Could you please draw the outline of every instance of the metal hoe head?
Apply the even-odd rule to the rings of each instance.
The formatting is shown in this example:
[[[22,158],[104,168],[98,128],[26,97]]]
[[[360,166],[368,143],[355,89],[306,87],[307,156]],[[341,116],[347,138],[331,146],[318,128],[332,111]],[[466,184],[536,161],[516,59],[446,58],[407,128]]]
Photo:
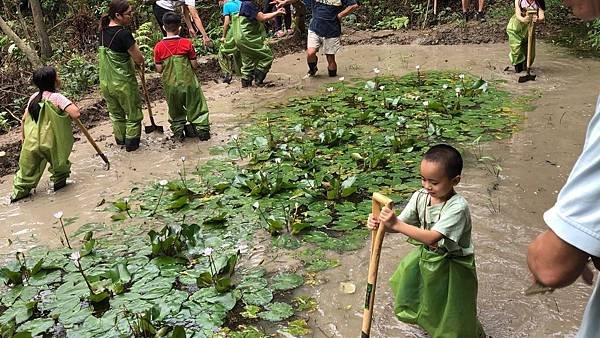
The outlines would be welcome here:
[[[155,132],[164,133],[164,128],[161,126],[154,124],[149,125],[151,126],[145,126],[145,133],[148,134]]]

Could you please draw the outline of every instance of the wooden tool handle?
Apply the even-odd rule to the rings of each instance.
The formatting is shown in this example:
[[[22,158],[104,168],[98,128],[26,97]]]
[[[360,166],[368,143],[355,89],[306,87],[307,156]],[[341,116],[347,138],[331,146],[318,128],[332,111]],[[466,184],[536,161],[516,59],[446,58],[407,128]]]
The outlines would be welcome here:
[[[79,128],[86,137],[88,141],[93,147],[96,151],[97,153],[102,159],[109,167],[110,169],[110,164],[107,157],[105,156],[98,146],[89,133],[89,132],[85,126],[83,125],[79,119],[74,119],[75,122]]]
[[[528,32],[528,36],[527,57],[527,71],[529,72],[531,65],[531,58],[532,50],[533,38],[534,24],[532,15],[528,13],[529,17]]]
[[[363,338],[368,338],[370,333],[375,295],[379,262],[382,244],[385,233],[385,226],[381,223],[377,230],[371,230],[371,246],[370,261],[368,273],[368,278],[366,291],[361,336]],[[384,195],[375,192],[372,197],[372,213],[374,217],[378,217],[383,206],[393,209],[393,201]]]
[[[153,125],[155,124],[152,113],[148,90],[147,89],[145,78],[145,74],[143,69],[140,69],[139,72],[141,80],[144,97],[147,105],[150,121],[151,119],[151,124]]]

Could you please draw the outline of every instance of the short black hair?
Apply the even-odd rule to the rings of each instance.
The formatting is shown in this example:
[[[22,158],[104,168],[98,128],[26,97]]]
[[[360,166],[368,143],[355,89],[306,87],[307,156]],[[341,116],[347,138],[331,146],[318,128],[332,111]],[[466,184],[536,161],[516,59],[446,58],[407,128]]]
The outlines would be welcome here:
[[[461,155],[459,151],[453,147],[449,145],[445,144],[439,144],[433,146],[424,154],[423,159],[424,160],[441,164],[444,168],[449,179],[453,179],[457,176],[461,175],[463,167],[463,160]]]
[[[162,19],[163,25],[166,31],[171,32],[169,33],[177,32],[177,31],[181,26],[181,17],[179,14],[172,12],[167,12],[163,15]]]

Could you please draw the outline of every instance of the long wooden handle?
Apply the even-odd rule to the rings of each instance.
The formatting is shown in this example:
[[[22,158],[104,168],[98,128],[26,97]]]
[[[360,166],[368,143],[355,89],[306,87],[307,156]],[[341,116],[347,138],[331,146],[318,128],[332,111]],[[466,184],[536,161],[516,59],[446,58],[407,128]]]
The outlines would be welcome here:
[[[527,71],[529,72],[531,65],[532,44],[533,38],[534,24],[532,15],[530,15],[528,29],[528,37],[527,58]]]
[[[74,119],[75,122],[82,132],[86,137],[88,141],[93,147],[96,151],[97,153],[110,168],[110,164],[107,157],[105,156],[98,146],[89,133],[89,132],[85,126],[83,125],[79,119]]]
[[[385,233],[385,227],[381,224],[377,230],[371,230],[371,248],[370,261],[368,273],[368,278],[366,290],[361,337],[366,338],[370,337],[371,322],[372,324],[373,309],[379,262],[382,244]],[[379,193],[374,193],[372,199],[372,213],[374,217],[378,217],[383,206],[393,209],[393,203],[391,199]]]
[[[155,124],[152,112],[151,107],[148,90],[147,89],[145,78],[145,74],[142,68],[139,71],[140,76],[144,95],[148,110],[150,120],[152,125],[156,125]]]

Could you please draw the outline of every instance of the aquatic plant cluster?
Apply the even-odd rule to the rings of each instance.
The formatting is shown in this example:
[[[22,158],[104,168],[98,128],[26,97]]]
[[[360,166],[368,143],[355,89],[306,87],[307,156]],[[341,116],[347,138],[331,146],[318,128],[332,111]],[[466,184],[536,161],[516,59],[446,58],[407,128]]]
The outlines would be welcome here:
[[[485,81],[453,72],[426,72],[417,67],[417,72],[401,77],[380,76],[379,69],[372,80],[351,83],[343,79],[331,85],[320,95],[291,99],[288,103],[271,107],[269,112],[262,114],[238,136],[233,136],[227,146],[213,149],[218,158],[194,167],[185,157],[180,160],[179,177],[132,189],[130,196],[113,202],[105,209],[111,212],[112,224],[90,223],[71,233],[69,245],[80,249],[33,249],[0,269],[0,279],[5,285],[0,298],[0,332],[2,336],[111,337],[124,336],[147,337],[263,337],[278,330],[294,337],[311,333],[305,315],[318,305],[310,296],[295,296],[291,291],[307,283],[314,283],[316,272],[338,266],[340,262],[331,256],[337,252],[355,250],[364,246],[368,235],[363,223],[370,210],[370,194],[378,190],[402,200],[419,186],[418,166],[420,157],[429,145],[442,142],[458,145],[507,136],[520,119],[508,94],[494,88]],[[268,262],[274,252],[292,255],[302,263],[296,269]],[[257,248],[267,240],[269,251],[261,260],[253,259]],[[58,225],[67,226],[61,213],[57,213]]]

